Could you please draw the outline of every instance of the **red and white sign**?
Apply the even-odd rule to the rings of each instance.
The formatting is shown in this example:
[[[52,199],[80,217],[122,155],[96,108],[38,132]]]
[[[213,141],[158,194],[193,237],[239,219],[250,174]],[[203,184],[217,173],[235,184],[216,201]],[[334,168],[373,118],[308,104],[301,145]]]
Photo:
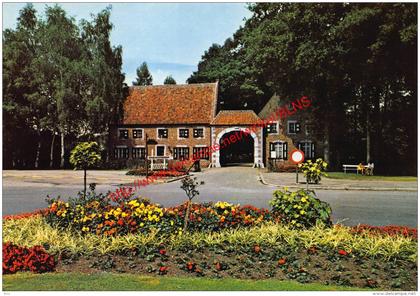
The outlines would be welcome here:
[[[291,152],[291,158],[292,162],[295,162],[293,163],[298,164],[304,161],[304,153],[300,150],[295,150]]]

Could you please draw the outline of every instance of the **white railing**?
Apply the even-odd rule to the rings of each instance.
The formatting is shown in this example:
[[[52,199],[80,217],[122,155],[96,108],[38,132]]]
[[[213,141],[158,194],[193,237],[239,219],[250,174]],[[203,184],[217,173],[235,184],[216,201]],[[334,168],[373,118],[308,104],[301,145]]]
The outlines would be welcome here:
[[[148,158],[150,161],[150,169],[151,171],[156,170],[167,170],[168,166],[168,160],[171,159],[170,157],[166,156],[149,156]]]

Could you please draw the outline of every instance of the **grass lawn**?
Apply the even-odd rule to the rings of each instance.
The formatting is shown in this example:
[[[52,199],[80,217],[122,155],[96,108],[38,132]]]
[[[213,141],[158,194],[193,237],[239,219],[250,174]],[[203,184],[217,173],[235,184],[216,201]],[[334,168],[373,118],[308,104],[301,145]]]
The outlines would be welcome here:
[[[387,181],[412,181],[416,182],[417,181],[417,177],[411,176],[376,176],[378,175],[370,176],[362,175],[354,173],[334,172],[327,172],[328,176],[328,178],[335,179],[339,179],[360,180],[366,180]]]
[[[326,291],[345,290],[349,291],[356,290],[363,290],[357,288],[325,285],[312,283],[310,284],[302,284],[293,281],[261,280],[216,279],[198,278],[176,277],[160,276],[162,277],[143,276],[131,274],[117,274],[107,273],[91,274],[69,273],[32,274],[30,273],[19,273],[11,275],[3,275],[3,291],[38,291],[51,290],[58,291],[62,290],[105,291],[115,290],[138,291],[150,291],[173,290],[185,291],[204,290],[210,291],[237,290],[296,291]],[[365,289],[371,291],[371,289]]]

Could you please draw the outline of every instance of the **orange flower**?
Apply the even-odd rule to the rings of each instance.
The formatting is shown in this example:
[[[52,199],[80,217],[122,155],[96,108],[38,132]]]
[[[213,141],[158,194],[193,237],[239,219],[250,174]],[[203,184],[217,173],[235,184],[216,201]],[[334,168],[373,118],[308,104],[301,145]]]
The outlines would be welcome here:
[[[254,251],[255,253],[259,253],[261,250],[260,246],[256,245],[255,247],[254,245]]]
[[[119,219],[117,223],[119,226],[123,226],[124,225],[124,221],[121,219]]]
[[[278,265],[284,265],[286,263],[286,259],[284,258],[282,258],[278,260]]]

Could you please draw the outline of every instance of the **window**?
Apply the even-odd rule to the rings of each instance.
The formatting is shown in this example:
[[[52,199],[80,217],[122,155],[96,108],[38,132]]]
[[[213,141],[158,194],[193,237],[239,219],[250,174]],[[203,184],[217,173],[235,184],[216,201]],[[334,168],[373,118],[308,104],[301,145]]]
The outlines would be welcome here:
[[[133,129],[132,134],[133,132],[133,138],[143,138],[143,130],[141,129]]]
[[[288,155],[287,148],[288,150],[287,142],[283,142],[279,141],[280,142],[271,142],[270,145],[270,158],[282,159],[287,160],[287,153]]]
[[[133,147],[132,150],[132,158],[135,159],[145,159],[146,157],[146,149],[143,147]]]
[[[114,158],[117,159],[128,159],[129,157],[129,148],[125,147],[118,147],[114,149]]]
[[[315,144],[310,141],[303,141],[298,144],[299,151],[300,150],[302,150],[304,153],[305,159],[310,159],[315,157]]]
[[[300,124],[296,121],[288,121],[288,133],[291,134],[295,134],[300,132]]]
[[[166,128],[158,128],[158,138],[168,138],[168,129]]]
[[[189,136],[189,130],[186,128],[180,128],[179,131],[179,138],[188,138]]]
[[[119,129],[119,139],[128,139],[128,129]]]
[[[208,147],[193,147],[193,155],[195,159],[205,159],[209,160],[209,156],[210,152]]]
[[[156,146],[156,156],[164,156],[165,154],[165,146]]]
[[[278,132],[278,123],[276,122],[272,122],[274,123],[269,123],[266,128],[267,133],[270,134],[272,133],[277,134]]]
[[[187,147],[174,147],[173,156],[174,159],[179,160],[184,160],[189,158],[189,148]]]
[[[194,138],[204,138],[204,128],[194,128],[193,130],[193,134]]]

